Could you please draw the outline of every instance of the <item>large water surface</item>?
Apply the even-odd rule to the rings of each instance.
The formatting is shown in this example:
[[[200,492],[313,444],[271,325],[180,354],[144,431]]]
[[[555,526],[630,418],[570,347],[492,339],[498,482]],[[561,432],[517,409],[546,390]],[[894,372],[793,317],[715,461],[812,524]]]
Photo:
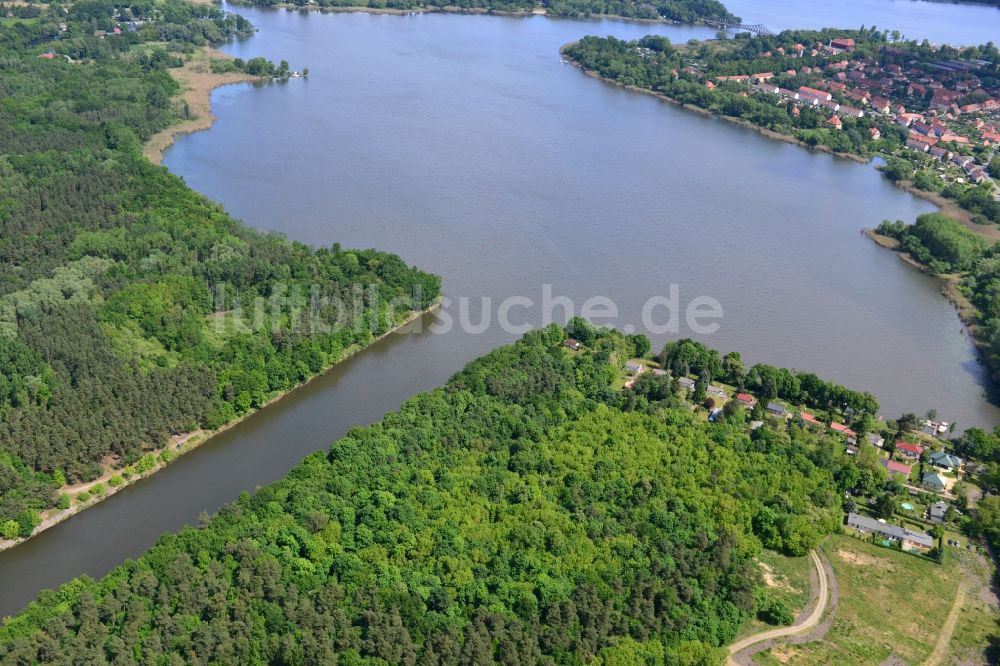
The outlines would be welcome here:
[[[558,47],[587,33],[633,38],[654,31],[680,42],[714,34],[706,29],[607,22],[445,15],[398,16],[242,10],[261,29],[258,36],[227,48],[233,55],[284,58],[312,75],[280,85],[221,88],[212,98],[218,121],[210,131],[182,138],[164,159],[167,167],[251,225],[317,245],[333,243],[390,250],[444,277],[449,298],[492,299],[494,319],[500,300],[519,294],[540,302],[546,284],[580,308],[588,297],[607,296],[619,307],[618,326],[639,325],[643,302],[676,286],[682,306],[699,296],[712,296],[725,311],[718,332],[700,338],[723,350],[740,350],[748,362],[764,361],[807,370],[877,394],[887,416],[933,408],[962,427],[1000,423],[1000,411],[986,400],[985,376],[956,316],[933,279],[916,272],[859,234],[885,218],[910,220],[932,207],[892,187],[868,166],[817,154],[599,82],[559,60]],[[439,385],[464,363],[517,336],[494,325],[477,335],[460,331],[393,336],[153,476],[0,557],[0,614],[13,612],[45,588],[83,573],[97,576],[149,547],[160,533],[194,521],[240,493],[280,477],[303,456],[326,445],[354,425],[372,422],[414,393]],[[542,308],[513,310],[512,319],[539,322]],[[676,334],[653,336],[655,345],[692,332],[683,326]]]

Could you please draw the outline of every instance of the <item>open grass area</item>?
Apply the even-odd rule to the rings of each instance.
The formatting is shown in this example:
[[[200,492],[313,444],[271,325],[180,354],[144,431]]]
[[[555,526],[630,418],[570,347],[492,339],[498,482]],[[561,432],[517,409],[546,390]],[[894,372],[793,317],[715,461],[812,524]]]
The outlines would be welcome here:
[[[892,656],[910,665],[924,664],[932,654],[954,603],[961,581],[966,589],[951,641],[945,647],[941,664],[989,664],[985,652],[989,635],[996,633],[997,607],[985,584],[994,569],[987,559],[973,553],[953,551],[942,565],[889,549],[878,547],[849,536],[834,535],[825,542],[825,548],[834,569],[840,592],[839,606],[831,630],[822,641],[799,646],[779,647],[754,658],[758,663],[807,665],[836,664],[846,666],[877,665]]]
[[[0,26],[6,27],[18,24],[32,25],[38,22],[38,18],[30,18],[8,17],[0,17]]]
[[[949,555],[946,561],[948,566],[954,565],[959,567],[970,585],[959,613],[952,638],[942,664],[958,664],[963,666],[969,664],[997,663],[1000,659],[1000,653],[984,654],[984,646],[988,645],[991,637],[1000,635],[1000,604],[996,595],[991,589],[989,583],[995,571],[991,561],[985,557],[962,550]]]
[[[803,611],[810,598],[810,571],[812,567],[808,556],[790,557],[766,549],[757,559],[768,596],[786,603],[796,617]],[[738,638],[771,628],[771,626],[756,618],[752,618],[741,627]]]

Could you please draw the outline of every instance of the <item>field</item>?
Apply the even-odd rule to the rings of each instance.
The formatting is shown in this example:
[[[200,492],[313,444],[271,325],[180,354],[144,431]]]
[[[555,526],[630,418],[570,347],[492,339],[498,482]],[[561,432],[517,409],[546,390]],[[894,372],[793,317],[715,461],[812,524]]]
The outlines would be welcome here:
[[[891,664],[932,664],[969,666],[990,663],[985,653],[991,635],[997,634],[997,605],[987,583],[994,568],[984,557],[964,551],[951,550],[943,566],[900,552],[875,546],[852,537],[834,535],[823,544],[835,571],[840,593],[839,607],[830,631],[822,641],[799,646],[780,647],[754,657],[759,664],[790,664],[803,665],[840,664],[845,666]],[[951,613],[962,585],[961,605]]]

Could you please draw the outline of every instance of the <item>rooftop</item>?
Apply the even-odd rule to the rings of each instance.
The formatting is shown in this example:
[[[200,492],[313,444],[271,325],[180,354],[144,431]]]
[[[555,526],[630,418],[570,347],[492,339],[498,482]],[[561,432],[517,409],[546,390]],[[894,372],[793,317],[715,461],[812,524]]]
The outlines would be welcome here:
[[[857,527],[889,536],[896,539],[903,539],[911,541],[927,547],[932,547],[934,543],[933,537],[925,533],[915,532],[900,526],[882,522],[876,519],[853,513],[848,515],[848,524],[853,527]]]

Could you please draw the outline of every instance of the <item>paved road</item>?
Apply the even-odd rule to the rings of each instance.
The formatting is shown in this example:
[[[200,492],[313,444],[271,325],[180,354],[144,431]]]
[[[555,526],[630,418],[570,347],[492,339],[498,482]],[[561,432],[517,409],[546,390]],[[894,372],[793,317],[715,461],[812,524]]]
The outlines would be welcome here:
[[[727,666],[739,666],[739,662],[734,659],[734,655],[758,643],[779,638],[798,635],[809,631],[819,624],[828,604],[830,596],[829,588],[830,586],[825,569],[815,551],[809,552],[815,568],[819,585],[819,592],[815,606],[806,618],[790,626],[768,630],[751,635],[729,646],[729,656],[727,660]]]

